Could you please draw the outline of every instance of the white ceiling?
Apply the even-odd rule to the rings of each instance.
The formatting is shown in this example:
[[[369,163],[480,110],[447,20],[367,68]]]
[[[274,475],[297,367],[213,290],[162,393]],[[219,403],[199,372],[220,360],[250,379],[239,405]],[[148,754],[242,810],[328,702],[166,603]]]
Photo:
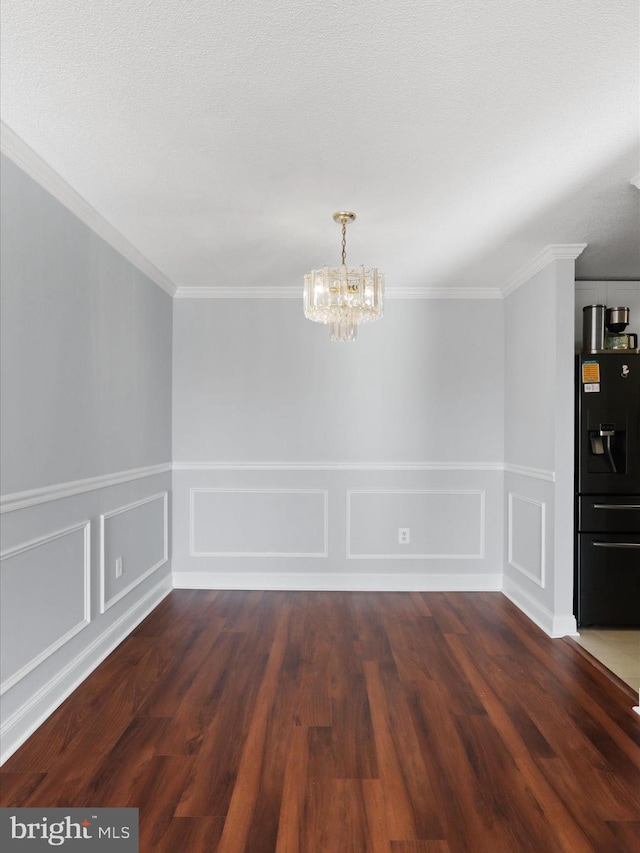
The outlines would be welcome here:
[[[348,233],[348,262],[380,267],[387,274],[387,288],[500,287],[549,244],[589,243],[577,262],[578,278],[611,279],[640,278],[640,191],[630,183],[639,174],[638,0],[538,0],[526,3],[495,0],[2,0],[2,109],[4,122],[176,285],[190,287],[299,287],[305,270],[339,260],[339,232],[330,215],[338,209],[354,210],[359,217]]]

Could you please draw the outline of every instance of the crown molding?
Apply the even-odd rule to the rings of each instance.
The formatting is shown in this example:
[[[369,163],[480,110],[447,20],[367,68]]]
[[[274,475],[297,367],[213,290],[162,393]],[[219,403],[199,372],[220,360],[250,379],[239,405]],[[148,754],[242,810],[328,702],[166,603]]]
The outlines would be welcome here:
[[[640,189],[640,174],[639,172],[636,176],[631,179],[629,183],[639,189]]]
[[[398,299],[500,299],[502,295],[499,288],[485,287],[398,287],[385,290],[385,299],[389,300]]]
[[[199,287],[179,286],[175,293],[175,298],[200,299],[302,299],[302,287],[277,286],[267,287],[248,286],[240,287],[217,287],[213,286]]]
[[[108,243],[120,254],[169,295],[173,296],[176,291],[176,285],[143,255],[112,225],[105,219],[50,166],[11,129],[4,122],[0,122],[0,150],[19,167],[94,232]]]
[[[515,273],[507,282],[500,292],[504,298],[514,291],[552,262],[558,260],[575,260],[586,247],[587,243],[578,243],[574,244],[565,244],[549,245],[544,249],[527,264]]]
[[[188,299],[302,299],[302,288],[286,286],[272,287],[217,287],[213,286],[205,287],[195,287],[179,286],[175,293],[175,298]],[[420,287],[399,287],[387,289],[385,293],[385,300],[404,299],[408,300],[419,299],[500,299],[502,294],[499,288],[484,288],[462,287],[453,288],[441,287],[424,288]]]

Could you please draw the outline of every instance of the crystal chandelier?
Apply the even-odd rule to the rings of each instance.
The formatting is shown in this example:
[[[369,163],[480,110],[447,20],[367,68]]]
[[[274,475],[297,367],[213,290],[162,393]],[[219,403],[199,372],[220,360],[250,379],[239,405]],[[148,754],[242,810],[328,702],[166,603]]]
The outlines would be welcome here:
[[[352,268],[346,266],[346,224],[355,220],[356,216],[353,212],[340,211],[333,215],[333,220],[342,225],[342,246],[341,265],[337,267],[325,267],[308,272],[304,278],[304,313],[307,318],[315,322],[329,324],[332,341],[356,340],[358,324],[379,319],[383,315],[384,275],[376,269]]]

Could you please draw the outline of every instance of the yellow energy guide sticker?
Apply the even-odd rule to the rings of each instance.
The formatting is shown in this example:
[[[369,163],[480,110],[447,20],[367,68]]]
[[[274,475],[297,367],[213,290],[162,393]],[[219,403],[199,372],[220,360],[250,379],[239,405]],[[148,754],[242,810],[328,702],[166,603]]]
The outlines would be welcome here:
[[[599,363],[596,361],[590,361],[582,363],[582,380],[583,384],[600,383],[600,374]]]

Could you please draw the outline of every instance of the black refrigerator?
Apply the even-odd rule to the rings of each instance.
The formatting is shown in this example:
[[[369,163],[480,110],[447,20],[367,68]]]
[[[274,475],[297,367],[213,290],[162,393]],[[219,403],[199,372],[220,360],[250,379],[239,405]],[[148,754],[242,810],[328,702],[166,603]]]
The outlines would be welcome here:
[[[580,355],[577,360],[576,483],[575,609],[578,627],[640,627],[640,354],[636,351],[612,351]]]

